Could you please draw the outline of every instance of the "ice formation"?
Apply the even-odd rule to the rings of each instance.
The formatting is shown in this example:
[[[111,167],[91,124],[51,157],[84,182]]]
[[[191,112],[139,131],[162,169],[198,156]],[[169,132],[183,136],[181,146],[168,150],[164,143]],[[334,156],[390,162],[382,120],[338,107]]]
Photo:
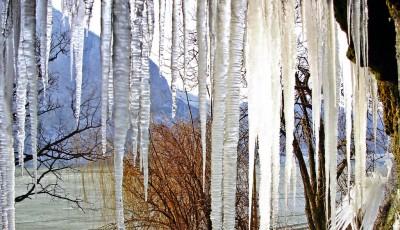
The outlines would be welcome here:
[[[249,93],[248,97],[249,141],[249,218],[251,218],[255,151],[260,155],[260,185],[259,189],[260,229],[267,229],[274,226],[278,213],[280,170],[280,127],[282,104],[285,117],[286,142],[285,183],[285,204],[287,209],[290,189],[295,195],[296,183],[296,163],[293,151],[296,46],[296,1],[267,0],[231,0],[212,1],[198,0],[197,5],[197,25],[199,52],[198,80],[199,84],[201,141],[203,162],[203,189],[205,184],[207,102],[207,75],[211,78],[211,92],[213,109],[211,143],[211,216],[213,228],[233,229],[235,225],[235,204],[237,145],[239,132],[240,81],[244,49]],[[355,164],[354,170],[355,180],[353,187],[347,179],[349,203],[353,209],[336,208],[337,125],[340,66],[337,48],[337,26],[334,18],[333,1],[304,0],[302,4],[303,20],[302,25],[306,36],[312,88],[312,115],[316,157],[319,144],[320,117],[323,117],[325,133],[325,163],[324,168],[326,175],[326,208],[330,208],[332,223],[351,224],[345,217],[365,208],[366,201],[374,197],[378,203],[382,198],[374,196],[380,192],[369,188],[383,188],[374,184],[377,178],[366,176],[366,142],[368,87],[370,87],[373,104],[374,130],[377,126],[376,82],[369,85],[369,73],[363,66],[367,66],[368,40],[367,28],[368,16],[366,0],[348,0],[348,18],[349,36],[354,42],[356,63],[352,67],[352,76],[343,76],[344,100],[346,115],[346,160],[351,174],[350,150],[352,125],[354,126]],[[132,129],[132,151],[135,157],[139,152],[146,199],[149,176],[148,164],[150,113],[150,54],[154,29],[154,5],[152,0],[103,0],[102,5],[102,32],[101,36],[102,76],[101,122],[102,152],[106,153],[107,119],[112,118],[114,126],[114,138],[115,196],[118,229],[124,229],[123,199],[122,194],[123,162],[128,128]],[[35,182],[37,178],[37,75],[35,53],[35,22],[40,36],[40,69],[45,87],[47,80],[51,32],[52,0],[40,1],[35,15],[36,1],[21,0],[21,28],[14,24],[12,35],[5,33],[9,1],[0,2],[1,17],[0,22],[3,32],[0,36],[0,47],[4,54],[0,58],[0,97],[0,195],[2,228],[14,229],[14,162],[11,126],[11,80],[16,74],[16,118],[17,126],[16,143],[19,163],[23,166],[25,135],[26,104],[28,104]],[[71,30],[71,76],[75,77],[76,87],[75,114],[77,125],[79,123],[83,60],[84,32],[88,26],[94,0],[62,0],[63,12],[68,18]],[[180,56],[180,9],[187,18],[187,14],[178,0],[174,0],[173,5],[171,66],[172,70],[172,117],[176,111],[176,82],[179,76]],[[159,25],[159,61],[162,66],[163,24],[166,0],[163,8],[160,0]],[[376,202],[364,215],[363,226],[368,226],[375,216]],[[13,17],[18,16],[19,10],[12,10]],[[184,38],[184,57],[187,52]],[[184,58],[184,71],[187,66]]]
[[[205,183],[206,161],[206,139],[207,117],[208,112],[207,103],[207,81],[208,59],[208,42],[207,35],[208,37],[207,28],[207,0],[199,0],[197,3],[197,30],[199,51],[198,72],[198,80],[199,84],[198,88],[200,124],[201,134],[202,160],[202,168],[203,172],[202,177],[203,191],[205,191]]]

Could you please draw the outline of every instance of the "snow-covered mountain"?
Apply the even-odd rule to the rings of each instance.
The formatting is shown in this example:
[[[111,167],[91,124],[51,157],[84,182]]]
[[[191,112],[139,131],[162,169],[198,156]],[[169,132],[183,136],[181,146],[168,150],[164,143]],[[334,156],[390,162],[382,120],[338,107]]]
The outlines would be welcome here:
[[[83,85],[82,102],[90,98],[98,98],[95,100],[100,100],[101,90],[101,67],[100,40],[99,36],[89,31],[85,37],[83,67]],[[152,120],[155,122],[171,122],[171,116],[172,94],[168,82],[164,77],[159,75],[159,67],[152,61],[150,62],[151,84],[151,104]],[[50,72],[56,76],[57,80],[57,90],[51,91],[52,96],[61,104],[66,105],[70,108],[71,100],[75,100],[73,91],[75,87],[74,79],[71,79],[70,71],[71,67],[69,46],[67,46],[68,52],[58,54],[57,58],[49,64]],[[61,34],[66,33],[69,37],[69,27],[67,22],[63,19],[61,11],[53,10],[53,40],[57,41]],[[190,119],[189,110],[184,92],[178,92],[176,120],[186,120]],[[198,117],[197,101],[195,96],[189,95],[191,99],[190,104],[194,118]],[[61,115],[71,117],[71,111]]]

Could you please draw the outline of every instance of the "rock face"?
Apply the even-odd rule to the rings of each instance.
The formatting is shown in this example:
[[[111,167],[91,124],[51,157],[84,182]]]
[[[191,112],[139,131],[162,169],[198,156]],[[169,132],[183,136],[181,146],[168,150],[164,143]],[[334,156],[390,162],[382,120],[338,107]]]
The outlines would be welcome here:
[[[375,75],[378,81],[378,90],[379,96],[384,108],[384,114],[385,130],[387,134],[391,136],[392,144],[392,151],[395,158],[397,171],[397,188],[400,188],[399,184],[400,180],[400,104],[398,75],[400,75],[400,52],[400,0],[368,0],[369,23],[368,27],[369,45],[369,51],[368,56],[370,69]],[[378,229],[386,229],[393,224],[395,212],[399,213],[400,206],[389,197],[384,209],[387,213],[382,215],[377,226]],[[346,1],[340,0],[334,0],[335,14],[336,20],[340,25],[341,29],[347,32],[347,10]],[[350,60],[354,60],[354,51],[352,41],[346,53]],[[399,199],[392,196],[394,201]]]

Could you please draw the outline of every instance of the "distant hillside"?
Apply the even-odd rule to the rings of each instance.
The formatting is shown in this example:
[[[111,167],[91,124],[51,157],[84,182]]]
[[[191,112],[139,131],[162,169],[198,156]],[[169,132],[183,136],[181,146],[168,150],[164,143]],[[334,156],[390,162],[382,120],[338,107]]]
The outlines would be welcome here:
[[[96,100],[100,100],[101,90],[101,67],[100,44],[100,38],[95,34],[90,31],[85,39],[84,50],[83,75],[83,86],[82,101],[90,97],[96,97]],[[71,79],[70,72],[70,53],[59,53],[58,58],[49,64],[50,73],[55,75],[58,79],[56,89],[48,93],[61,104],[67,107],[64,114],[57,114],[57,119],[64,117],[71,120],[71,124],[73,117],[70,109],[71,101],[74,99],[73,92],[75,85],[74,79]],[[151,80],[151,106],[152,118],[154,122],[171,122],[171,108],[172,100],[171,91],[167,81],[163,76],[159,76],[159,70],[157,65],[152,60],[150,64]],[[176,120],[186,120],[190,119],[189,109],[188,108],[184,92],[178,92]],[[60,34],[69,30],[68,24],[63,21],[61,12],[54,10],[53,21],[53,38]],[[194,95],[188,95],[191,99],[191,106],[193,115],[195,118],[198,116],[197,99]]]

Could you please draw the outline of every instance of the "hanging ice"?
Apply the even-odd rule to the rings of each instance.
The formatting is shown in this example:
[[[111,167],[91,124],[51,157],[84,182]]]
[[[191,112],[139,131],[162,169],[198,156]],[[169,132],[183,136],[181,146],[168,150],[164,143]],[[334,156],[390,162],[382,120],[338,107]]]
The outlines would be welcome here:
[[[207,117],[207,81],[208,55],[208,51],[207,22],[207,0],[198,0],[197,5],[197,30],[199,51],[198,64],[198,82],[199,111],[200,119],[201,139],[202,151],[203,183],[203,191],[205,191],[205,179],[206,157],[206,139]]]
[[[140,101],[140,153],[142,158],[144,179],[145,200],[147,200],[148,180],[148,155],[149,137],[150,115],[150,108],[151,104],[150,97],[150,62],[149,57],[151,49],[152,40],[153,36],[152,31],[153,24],[152,15],[154,15],[153,8],[152,0],[147,0],[145,3],[144,13],[143,28],[143,38],[142,63],[140,89],[141,90]]]
[[[171,67],[171,82],[172,104],[172,110],[171,117],[174,118],[176,114],[177,105],[176,104],[177,85],[177,81],[179,77],[179,58],[180,54],[179,41],[179,33],[178,35],[179,27],[178,29],[179,23],[179,7],[178,0],[173,0],[172,25],[172,34]]]
[[[52,0],[44,0],[38,1],[37,10],[37,32],[40,39],[40,65],[41,75],[43,86],[45,92],[48,80],[48,63],[50,52],[51,39],[52,29]]]
[[[130,2],[135,7],[131,7],[131,23],[132,27],[131,32],[132,36],[131,45],[131,54],[132,58],[131,62],[130,85],[131,89],[130,96],[130,123],[132,131],[132,152],[136,160],[138,141],[137,143],[138,137],[139,122],[140,102],[141,87],[142,65],[142,47],[141,45],[143,41],[143,15],[144,1],[139,0],[135,1],[134,0]]]
[[[92,16],[92,13],[94,0],[84,0],[85,6],[85,14],[84,18],[85,24],[85,28],[86,28],[88,32],[89,30],[90,20]]]
[[[225,115],[225,128],[223,154],[223,175],[223,229],[235,229],[235,223],[236,191],[237,157],[237,149],[239,137],[240,98],[240,90],[241,72],[243,55],[242,51],[244,47],[245,21],[247,4],[247,0],[240,0],[232,2],[231,30],[229,52],[229,69],[226,82],[227,90],[225,104],[226,108]]]
[[[318,155],[319,149],[319,136],[320,122],[321,100],[321,75],[322,65],[320,65],[320,60],[322,60],[321,53],[321,48],[319,45],[321,41],[316,31],[318,31],[320,27],[320,17],[315,17],[315,13],[320,15],[319,9],[317,6],[318,2],[311,0],[305,0],[302,5],[303,9],[303,19],[304,17],[303,28],[304,28],[307,40],[308,56],[309,66],[312,84],[312,112],[313,128],[315,139],[315,158],[316,160]]]
[[[101,48],[102,70],[102,78],[101,111],[101,124],[102,146],[102,150],[103,156],[106,152],[107,148],[107,141],[106,136],[107,132],[107,120],[108,112],[107,114],[108,102],[108,90],[109,78],[111,74],[110,63],[111,65],[111,49],[112,27],[111,22],[112,0],[106,0],[102,1],[101,10],[102,17],[101,18]]]
[[[75,104],[75,115],[76,123],[78,126],[79,120],[82,89],[83,62],[84,37],[84,24],[85,8],[83,0],[76,0],[74,9],[71,13],[71,47],[71,76],[75,76],[76,93]]]
[[[113,15],[113,32],[114,36],[113,53],[113,68],[115,80],[114,83],[114,97],[115,101],[114,110],[114,161],[115,183],[115,193],[117,225],[117,229],[125,229],[124,220],[123,197],[122,185],[123,179],[123,160],[125,149],[125,141],[128,129],[129,119],[128,107],[129,103],[127,95],[129,95],[129,84],[130,62],[129,56],[130,54],[130,41],[131,37],[130,32],[129,7],[129,0],[124,0],[120,1],[114,0]]]
[[[285,163],[285,206],[288,210],[288,195],[290,191],[290,182],[292,177],[296,177],[296,175],[292,175],[292,168],[296,166],[293,163],[293,152],[294,126],[294,114],[295,92],[295,74],[296,48],[296,37],[294,28],[295,26],[295,0],[285,2],[283,10],[284,9],[281,20],[283,24],[281,29],[282,49],[286,52],[281,52],[282,75],[282,79],[284,91],[284,112],[285,116],[286,144],[285,150],[286,154]]]

